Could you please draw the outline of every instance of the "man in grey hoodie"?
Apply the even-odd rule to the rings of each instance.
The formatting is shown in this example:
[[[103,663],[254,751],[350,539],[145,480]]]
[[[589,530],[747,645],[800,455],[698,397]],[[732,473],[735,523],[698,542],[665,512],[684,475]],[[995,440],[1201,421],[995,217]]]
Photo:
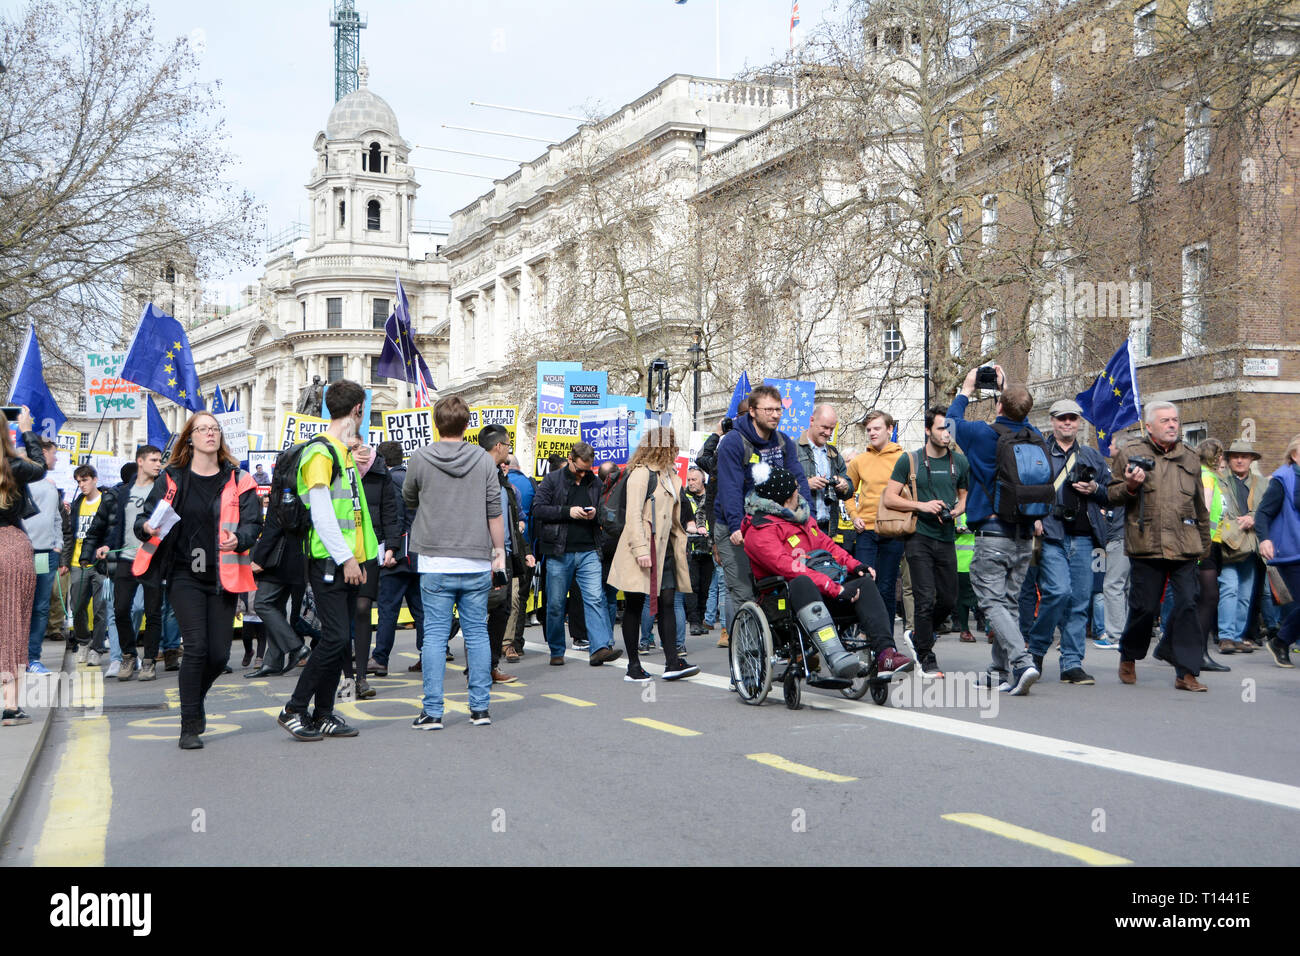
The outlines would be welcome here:
[[[409,534],[409,551],[417,557],[425,615],[425,638],[421,652],[424,697],[421,713],[413,720],[413,729],[441,730],[444,709],[443,688],[446,649],[451,629],[453,606],[457,608],[466,646],[471,722],[479,726],[490,724],[491,655],[487,626],[488,599],[494,573],[505,569],[504,532],[497,468],[490,455],[476,444],[462,441],[471,414],[462,397],[453,394],[435,403],[434,418],[440,441],[416,450],[410,458],[401,494],[408,509],[418,509]]]

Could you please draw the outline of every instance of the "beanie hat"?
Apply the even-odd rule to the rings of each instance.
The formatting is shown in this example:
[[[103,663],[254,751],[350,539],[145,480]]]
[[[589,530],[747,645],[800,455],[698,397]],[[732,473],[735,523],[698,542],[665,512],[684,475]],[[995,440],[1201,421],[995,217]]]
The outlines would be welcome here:
[[[757,495],[782,505],[798,490],[797,480],[791,472],[783,468],[771,466],[761,461],[753,467],[752,472],[755,484],[754,490]]]

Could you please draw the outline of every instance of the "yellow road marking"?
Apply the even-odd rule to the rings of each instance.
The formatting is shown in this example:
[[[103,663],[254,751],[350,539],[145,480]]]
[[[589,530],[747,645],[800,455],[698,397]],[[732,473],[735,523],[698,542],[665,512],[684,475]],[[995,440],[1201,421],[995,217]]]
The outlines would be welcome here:
[[[747,754],[747,759],[781,770],[813,779],[828,782],[845,783],[855,781],[856,777],[842,775],[820,770],[809,766],[793,762],[774,754],[768,753]]]
[[[688,737],[701,735],[700,732],[674,725],[643,717],[624,718],[625,721],[680,736]]]
[[[962,824],[1000,836],[1074,858],[1093,866],[1131,865],[1131,860],[1083,845],[1054,837],[977,813],[953,813],[943,815],[941,819]]]
[[[593,702],[587,701],[562,694],[548,693],[541,696],[578,707],[591,707],[598,706]]]
[[[104,867],[106,842],[112,795],[109,759],[109,720],[100,716],[74,720],[70,725],[70,739],[54,778],[47,818],[34,851],[33,862],[36,866]]]

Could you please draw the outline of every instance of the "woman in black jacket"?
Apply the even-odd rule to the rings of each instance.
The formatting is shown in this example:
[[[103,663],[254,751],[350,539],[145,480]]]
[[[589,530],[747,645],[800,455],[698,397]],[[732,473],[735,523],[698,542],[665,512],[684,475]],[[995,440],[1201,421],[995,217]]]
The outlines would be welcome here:
[[[183,749],[202,749],[200,736],[205,730],[204,697],[216,678],[224,672],[231,649],[237,594],[255,590],[249,554],[262,526],[262,511],[254,480],[239,468],[223,439],[219,423],[210,412],[198,412],[189,419],[177,437],[173,458],[156,483],[136,524],[137,536],[148,542],[138,550],[133,568],[136,575],[157,575],[162,580],[182,632],[184,650],[178,682],[182,717],[179,746]],[[179,520],[160,540],[149,522],[158,503],[166,498]]]
[[[21,523],[23,518],[33,516],[37,510],[26,486],[42,479],[46,472],[44,456],[37,435],[32,432],[33,419],[27,407],[23,406],[17,420],[27,457],[21,459],[12,442],[7,421],[0,422],[0,517],[0,680],[3,684],[3,726],[30,723],[31,717],[19,707],[18,684],[26,670],[28,637],[36,581],[34,551]]]

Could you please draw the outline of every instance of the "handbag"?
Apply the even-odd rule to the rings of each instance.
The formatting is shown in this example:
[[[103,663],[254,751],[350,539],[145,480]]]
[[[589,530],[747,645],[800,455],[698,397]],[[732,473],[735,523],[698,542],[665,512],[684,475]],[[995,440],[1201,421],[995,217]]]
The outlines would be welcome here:
[[[1234,520],[1227,520],[1220,525],[1220,545],[1223,562],[1231,563],[1241,560],[1258,551],[1258,538],[1254,529],[1244,530]]]
[[[883,495],[877,509],[875,530],[878,536],[889,538],[904,536],[915,532],[918,516],[916,511],[897,511],[889,508],[884,504]],[[907,453],[909,465],[909,482],[899,493],[904,500],[917,501],[915,453]]]
[[[1291,604],[1293,597],[1278,568],[1272,565],[1266,566],[1268,583],[1271,588],[1275,602],[1279,607]]]

